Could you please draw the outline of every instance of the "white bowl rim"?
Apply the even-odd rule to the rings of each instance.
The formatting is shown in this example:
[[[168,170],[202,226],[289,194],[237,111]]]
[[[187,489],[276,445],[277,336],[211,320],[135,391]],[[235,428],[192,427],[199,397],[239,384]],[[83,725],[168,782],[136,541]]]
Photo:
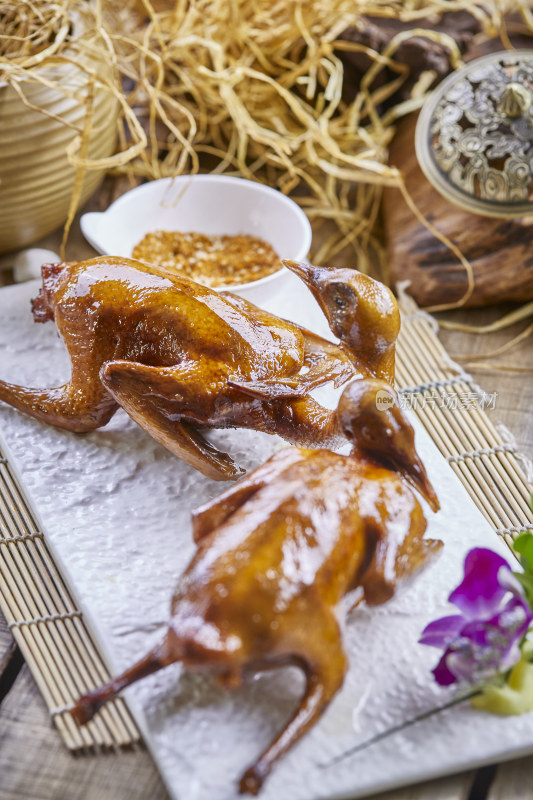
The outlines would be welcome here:
[[[105,210],[101,212],[88,212],[81,217],[82,233],[87,237],[83,228],[83,220],[85,216],[93,218],[97,217],[112,216],[114,212],[132,201],[136,201],[141,194],[150,192],[156,185],[160,188],[174,184],[186,184],[194,182],[214,182],[219,185],[226,183],[237,185],[243,185],[259,193],[267,193],[274,197],[292,211],[302,223],[305,234],[301,250],[306,252],[299,259],[305,260],[309,251],[312,240],[312,229],[308,217],[300,206],[292,199],[277,189],[262,183],[237,176],[232,176],[214,173],[198,173],[198,174],[174,176],[151,180],[129,190],[119,197]],[[278,270],[264,277],[243,283],[212,287],[219,291],[234,291],[249,287],[259,287],[275,279],[287,269],[282,265]],[[95,242],[93,238],[90,243],[97,251],[102,249],[95,246]],[[101,255],[113,255],[106,252]]]

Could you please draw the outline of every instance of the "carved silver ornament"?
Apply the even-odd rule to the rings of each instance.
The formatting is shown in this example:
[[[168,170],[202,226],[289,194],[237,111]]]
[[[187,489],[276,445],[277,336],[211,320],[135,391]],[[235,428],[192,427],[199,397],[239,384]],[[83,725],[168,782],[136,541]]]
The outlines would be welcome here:
[[[420,167],[437,190],[453,203],[475,213],[491,216],[515,217],[533,213],[533,49],[494,53],[477,59],[447,77],[432,94],[422,108],[416,128],[415,145]]]

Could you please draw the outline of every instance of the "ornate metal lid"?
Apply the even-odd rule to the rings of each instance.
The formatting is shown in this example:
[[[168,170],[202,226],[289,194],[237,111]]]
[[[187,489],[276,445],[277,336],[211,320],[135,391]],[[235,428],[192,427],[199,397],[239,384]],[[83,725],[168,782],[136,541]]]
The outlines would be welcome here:
[[[423,106],[417,124],[415,139],[416,154],[421,168],[434,187],[453,203],[475,213],[490,216],[514,217],[533,214],[533,49],[493,53],[475,60],[448,76],[437,88]]]

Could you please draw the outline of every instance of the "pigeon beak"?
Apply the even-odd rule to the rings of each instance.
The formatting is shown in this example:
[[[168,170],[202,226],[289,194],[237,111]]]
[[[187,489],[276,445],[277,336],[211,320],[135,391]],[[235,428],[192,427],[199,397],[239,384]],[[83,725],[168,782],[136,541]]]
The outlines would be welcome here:
[[[332,278],[332,272],[335,273],[331,268],[314,266],[307,263],[288,260],[282,260],[282,264],[300,278],[312,294],[325,316],[334,333],[338,336],[339,334],[333,330],[333,320],[331,311],[325,298],[325,291]]]
[[[308,287],[314,294],[320,291],[321,286],[321,282],[320,278],[323,273],[327,272],[327,269],[322,267],[316,267],[307,263],[283,259],[282,264],[288,269],[298,276]]]
[[[398,465],[399,470],[405,478],[426,500],[431,507],[432,511],[437,512],[440,508],[440,504],[435,491],[428,477],[424,466],[420,458],[417,454],[412,454],[408,463],[403,463]]]

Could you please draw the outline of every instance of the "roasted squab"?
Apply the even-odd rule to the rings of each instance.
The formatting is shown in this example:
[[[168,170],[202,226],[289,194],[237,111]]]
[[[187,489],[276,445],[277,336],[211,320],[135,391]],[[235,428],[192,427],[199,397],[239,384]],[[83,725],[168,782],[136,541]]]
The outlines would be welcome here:
[[[120,404],[138,424],[163,445],[209,477],[222,480],[235,477],[241,473],[228,454],[219,451],[202,436],[202,428],[242,427],[278,434],[292,443],[321,446],[332,445],[341,434],[334,414],[310,397],[311,390],[331,380],[338,386],[354,377],[380,377],[392,382],[395,342],[399,326],[398,308],[389,288],[355,271],[318,268],[286,262],[305,281],[320,302],[340,342],[338,346],[258,308],[238,296],[215,291],[155,267],[124,258],[102,257],[83,262],[46,265],[42,267],[43,287],[32,308],[36,321],[54,320],[71,360],[71,378],[65,385],[50,389],[27,388],[0,381],[0,399],[43,421],[72,431],[87,432],[106,424]]]
[[[186,668],[211,672],[227,688],[238,686],[248,674],[291,663],[305,672],[306,688],[296,709],[283,728],[241,778],[239,791],[256,794],[275,763],[316,723],[341,686],[347,666],[339,623],[342,597],[357,589],[369,605],[380,604],[392,597],[398,581],[418,571],[440,548],[441,542],[422,538],[427,525],[420,505],[408,484],[414,485],[436,511],[439,503],[414,446],[414,433],[398,405],[393,390],[380,380],[372,379],[352,382],[344,389],[338,411],[341,426],[353,445],[352,455],[346,457],[325,449],[284,448],[222,495],[193,513],[193,529],[197,550],[179,582],[172,601],[170,626],[164,640],[135,666],[79,700],[72,713],[79,723],[86,723],[101,706],[129,684],[174,662],[182,662]],[[376,405],[376,395],[384,391],[395,401],[381,412]]]

